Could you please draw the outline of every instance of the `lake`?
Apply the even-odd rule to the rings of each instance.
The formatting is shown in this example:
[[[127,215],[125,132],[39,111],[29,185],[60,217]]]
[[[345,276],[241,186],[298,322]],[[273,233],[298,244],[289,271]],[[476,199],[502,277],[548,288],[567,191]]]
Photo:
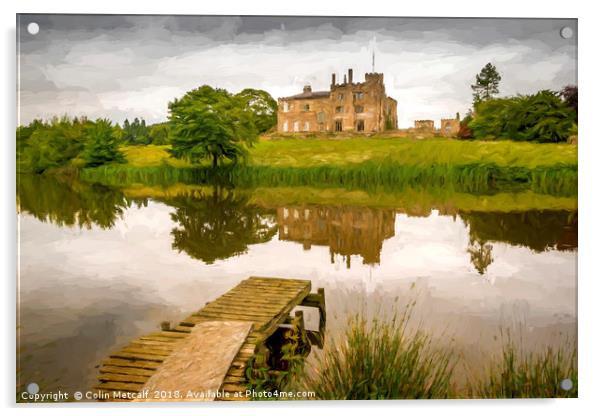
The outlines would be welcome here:
[[[399,195],[325,190],[303,190],[292,194],[290,189],[243,190],[179,185],[168,189],[140,187],[121,190],[75,182],[61,182],[49,177],[20,175],[18,184],[19,228],[18,366],[20,386],[36,381],[44,392],[59,389],[70,391],[89,389],[95,382],[98,364],[111,352],[137,336],[157,330],[162,321],[177,322],[251,275],[311,279],[313,289],[325,287],[328,316],[326,332],[329,343],[344,332],[347,320],[355,314],[379,315],[416,301],[413,313],[416,324],[450,342],[472,363],[480,363],[498,348],[500,328],[520,331],[528,345],[546,346],[576,335],[577,309],[577,220],[576,200],[534,195],[457,195],[399,191]],[[317,327],[317,316],[309,315],[308,327]]]

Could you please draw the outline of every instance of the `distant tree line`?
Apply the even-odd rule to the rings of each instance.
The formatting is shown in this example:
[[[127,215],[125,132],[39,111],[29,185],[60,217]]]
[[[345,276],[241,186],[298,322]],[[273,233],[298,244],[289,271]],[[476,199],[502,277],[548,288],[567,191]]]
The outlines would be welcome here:
[[[121,126],[106,119],[89,120],[85,118],[56,117],[50,120],[35,119],[27,125],[18,127],[16,133],[17,171],[41,173],[50,169],[69,167],[73,168],[92,167],[110,163],[123,163],[125,159],[119,148],[123,145],[172,145],[171,151],[174,156],[196,162],[208,158],[216,168],[219,160],[228,160],[235,163],[245,158],[248,149],[260,134],[274,127],[276,123],[277,103],[265,90],[246,89],[234,95],[225,90],[202,86],[169,103],[169,120],[148,126],[143,118],[126,119]]]
[[[497,98],[501,76],[494,65],[488,63],[476,76],[475,83],[470,87],[473,91],[473,107],[461,122],[458,137],[464,139],[533,141],[538,142],[566,142],[569,137],[577,134],[577,86],[568,85],[560,91],[543,90],[531,95],[519,95],[501,98]]]

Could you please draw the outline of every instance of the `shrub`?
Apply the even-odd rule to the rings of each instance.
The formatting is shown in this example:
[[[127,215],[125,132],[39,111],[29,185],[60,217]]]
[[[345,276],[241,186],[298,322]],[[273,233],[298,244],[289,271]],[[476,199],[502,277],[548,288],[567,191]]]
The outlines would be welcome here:
[[[508,139],[526,141],[549,142],[565,142],[570,135],[571,129],[576,120],[576,114],[574,110],[561,100],[557,93],[545,90],[533,95],[522,96],[484,101],[477,104],[475,118],[467,125],[473,132],[475,138],[488,140]]]

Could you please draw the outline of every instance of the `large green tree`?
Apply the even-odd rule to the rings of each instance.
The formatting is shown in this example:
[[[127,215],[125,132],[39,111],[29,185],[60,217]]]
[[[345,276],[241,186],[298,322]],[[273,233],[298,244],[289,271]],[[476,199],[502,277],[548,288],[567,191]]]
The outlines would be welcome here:
[[[474,103],[478,103],[484,101],[492,99],[494,95],[499,93],[499,82],[501,81],[501,77],[495,66],[490,63],[487,63],[476,76],[475,84],[471,85],[473,92],[473,99]]]
[[[174,131],[174,136],[172,140],[172,154],[176,157],[196,162],[206,159],[210,159],[214,168],[218,167],[218,162],[225,159],[236,162],[247,155],[247,148],[258,138],[258,131],[254,114],[245,97],[241,95],[233,95],[223,89],[215,89],[206,85],[188,92],[181,98],[169,103],[169,119]]]
[[[118,148],[118,129],[114,127],[110,121],[106,119],[99,119],[85,128],[86,144],[83,154],[83,158],[86,162],[86,166],[92,167],[101,165],[112,162],[117,162],[121,163],[125,162],[125,158]]]
[[[254,116],[254,122],[259,133],[263,133],[269,130],[277,124],[277,103],[268,92],[262,90],[247,88],[238,93],[237,96],[245,100],[248,107],[252,112]]]

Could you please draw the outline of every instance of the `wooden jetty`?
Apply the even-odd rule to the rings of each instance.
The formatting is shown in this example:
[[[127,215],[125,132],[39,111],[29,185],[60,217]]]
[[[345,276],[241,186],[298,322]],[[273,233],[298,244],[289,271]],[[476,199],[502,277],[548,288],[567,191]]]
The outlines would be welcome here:
[[[243,395],[248,389],[247,369],[257,355],[265,353],[267,344],[276,333],[296,322],[311,345],[323,346],[326,317],[324,290],[319,288],[317,293],[311,293],[311,282],[306,280],[259,277],[250,277],[188,317],[175,326],[137,338],[121,349],[113,353],[101,363],[98,378],[99,383],[94,387],[100,400],[115,401],[141,400],[148,401],[183,401],[182,394],[192,386],[196,388],[207,388],[229,393],[208,400],[249,400]],[[305,329],[302,310],[296,310],[294,317],[290,314],[296,306],[316,307],[319,312],[319,331],[312,331]],[[151,388],[155,391],[167,389],[161,397],[140,397]],[[177,396],[171,393],[175,388],[179,392]]]

